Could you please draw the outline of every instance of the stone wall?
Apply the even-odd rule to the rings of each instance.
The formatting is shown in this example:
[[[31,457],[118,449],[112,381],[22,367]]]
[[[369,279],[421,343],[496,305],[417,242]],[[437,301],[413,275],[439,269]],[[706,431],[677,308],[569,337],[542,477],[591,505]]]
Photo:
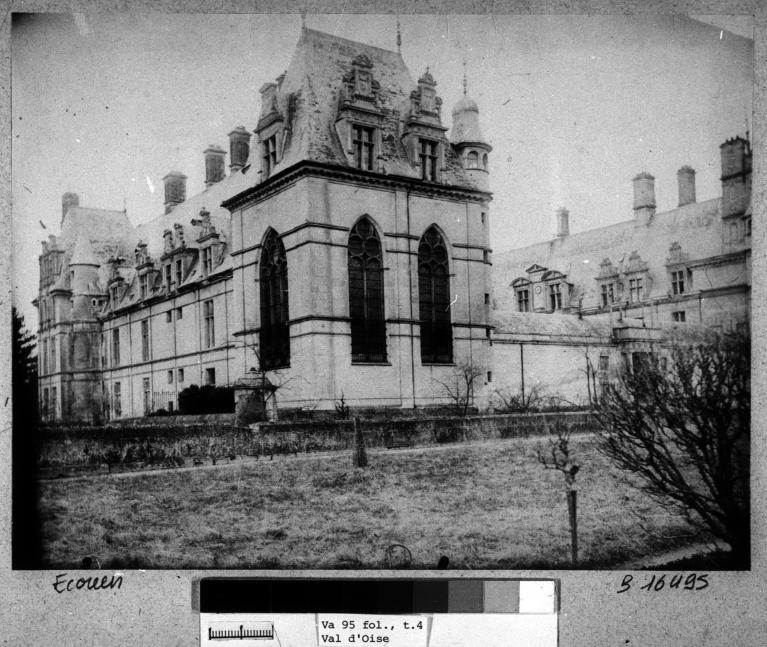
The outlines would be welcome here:
[[[217,420],[198,421],[179,420],[192,417],[178,416],[158,424],[153,419],[142,425],[98,427],[72,426],[46,427],[38,437],[39,477],[46,478],[84,473],[179,467],[232,461],[244,456],[255,457],[318,451],[350,450],[354,447],[353,421],[263,422],[247,428],[235,427],[223,415]],[[418,418],[365,420],[360,422],[367,447],[387,448],[416,447],[474,440],[511,438],[546,434],[554,423],[563,422],[575,433],[592,431],[593,424],[590,412],[544,413],[473,416],[465,418],[426,417]]]

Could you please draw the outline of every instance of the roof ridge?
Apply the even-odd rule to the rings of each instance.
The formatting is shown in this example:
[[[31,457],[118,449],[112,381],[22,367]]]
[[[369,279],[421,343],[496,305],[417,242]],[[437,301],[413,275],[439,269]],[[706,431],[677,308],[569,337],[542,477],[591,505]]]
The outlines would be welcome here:
[[[310,32],[330,39],[337,40],[371,49],[374,49],[401,57],[401,53],[396,51],[354,40],[322,31],[306,27],[302,27],[302,32]]]

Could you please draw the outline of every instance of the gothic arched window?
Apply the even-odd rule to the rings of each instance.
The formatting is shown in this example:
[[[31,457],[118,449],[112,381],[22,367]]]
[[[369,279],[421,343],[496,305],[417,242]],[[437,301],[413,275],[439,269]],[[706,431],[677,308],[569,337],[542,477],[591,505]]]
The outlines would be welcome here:
[[[353,362],[386,362],[386,328],[384,312],[383,263],[381,242],[374,226],[368,218],[363,218],[352,229],[349,237],[348,248],[349,295]]]
[[[261,323],[259,339],[261,369],[265,370],[288,366],[290,362],[290,342],[288,322],[289,317],[288,302],[288,278],[286,253],[282,241],[272,229],[266,238],[262,249],[260,267],[260,303]]]
[[[421,336],[421,358],[423,363],[449,363],[453,362],[452,340],[448,254],[446,245],[443,238],[435,226],[431,226],[424,234],[419,244],[418,253],[419,305]]]

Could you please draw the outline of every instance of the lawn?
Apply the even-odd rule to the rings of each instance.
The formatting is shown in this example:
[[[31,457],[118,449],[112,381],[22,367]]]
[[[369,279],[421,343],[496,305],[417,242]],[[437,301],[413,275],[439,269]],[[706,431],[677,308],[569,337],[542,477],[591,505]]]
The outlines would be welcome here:
[[[385,549],[392,544],[405,544],[412,554],[411,568],[435,568],[440,556],[448,556],[451,569],[569,568],[569,532],[564,482],[560,473],[544,470],[535,459],[536,440],[509,439],[405,450],[369,450],[370,467],[361,470],[351,467],[351,453],[275,457],[275,461],[240,461],[215,467],[139,474],[107,475],[41,483],[42,537],[45,567],[77,567],[85,555],[95,555],[104,568],[388,568]],[[607,568],[640,557],[673,549],[696,540],[683,520],[669,515],[663,508],[623,482],[587,436],[572,440],[581,469],[577,480],[578,498],[579,546],[582,568]]]

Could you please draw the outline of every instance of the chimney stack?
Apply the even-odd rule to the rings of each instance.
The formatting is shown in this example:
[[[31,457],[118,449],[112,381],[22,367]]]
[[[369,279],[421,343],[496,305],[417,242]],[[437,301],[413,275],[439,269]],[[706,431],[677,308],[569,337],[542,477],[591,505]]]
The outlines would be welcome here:
[[[225,165],[224,158],[227,152],[219,146],[211,144],[204,152],[206,176],[205,184],[207,188],[223,179],[225,175]]]
[[[556,234],[558,238],[563,238],[569,235],[569,212],[565,207],[561,207],[556,211],[557,227],[557,232]]]
[[[187,176],[180,172],[176,171],[170,171],[163,179],[165,190],[165,214],[169,213],[176,205],[185,201],[186,197],[186,184]]]
[[[70,207],[75,207],[79,206],[79,196],[75,193],[67,192],[62,195],[62,222],[67,212]]]
[[[648,225],[655,213],[656,203],[654,185],[654,177],[646,172],[642,172],[633,178],[634,200],[633,208],[636,220],[642,224]]]
[[[243,126],[239,126],[229,133],[230,147],[230,171],[234,172],[242,168],[247,164],[249,155],[249,143],[251,135]]]
[[[695,183],[695,170],[686,165],[677,170],[679,202],[678,206],[682,206],[696,202]]]
[[[721,146],[722,216],[728,216],[743,213],[747,209],[751,193],[752,152],[748,141],[738,136],[724,142]]]

